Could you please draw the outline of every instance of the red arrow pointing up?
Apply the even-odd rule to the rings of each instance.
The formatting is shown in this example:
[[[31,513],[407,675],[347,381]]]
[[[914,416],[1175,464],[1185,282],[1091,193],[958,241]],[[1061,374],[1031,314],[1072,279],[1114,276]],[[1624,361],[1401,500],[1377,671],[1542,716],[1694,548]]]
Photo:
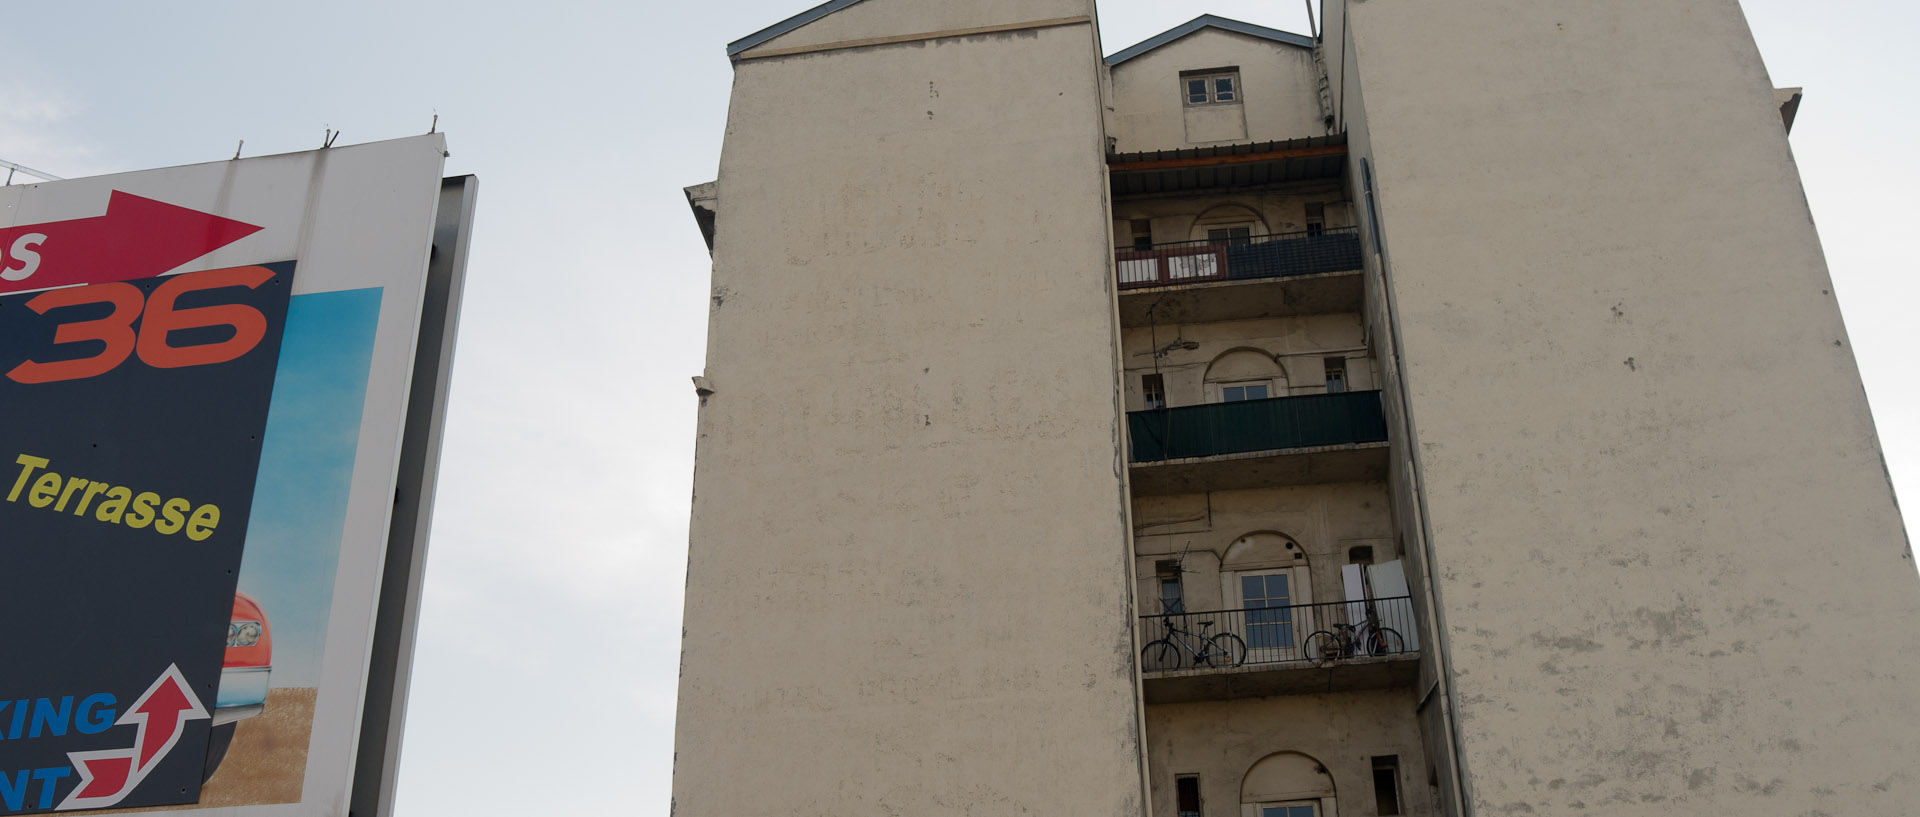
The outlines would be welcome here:
[[[0,294],[78,284],[128,280],[156,276],[259,231],[260,227],[115,190],[111,193],[104,216],[93,217],[0,229]]]
[[[168,670],[129,712],[128,718],[138,715],[145,716],[144,728],[140,729],[134,769],[144,773],[177,741],[181,724],[189,720],[208,717],[206,711],[184,686],[184,681],[176,667]]]

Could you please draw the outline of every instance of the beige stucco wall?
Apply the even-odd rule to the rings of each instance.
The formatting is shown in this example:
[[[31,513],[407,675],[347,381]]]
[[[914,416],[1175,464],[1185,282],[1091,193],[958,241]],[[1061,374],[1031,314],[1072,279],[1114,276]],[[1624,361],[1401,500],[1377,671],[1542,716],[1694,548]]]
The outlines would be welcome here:
[[[706,397],[700,412],[676,746],[675,815],[730,817],[747,814],[1143,814],[1129,535],[1124,495],[1109,227],[1093,26],[1084,25],[739,62],[718,183],[726,214],[715,246]],[[914,32],[953,24],[947,6],[873,0],[887,24],[861,33]],[[1093,11],[1090,2],[983,3],[1011,20]],[[1046,94],[1009,95],[1005,92],[1044,76]]]
[[[1370,817],[1377,814],[1372,775],[1374,757],[1397,756],[1403,813],[1415,817],[1436,814],[1414,709],[1417,701],[1410,691],[1401,689],[1273,697],[1200,703],[1152,705],[1147,708],[1149,767],[1154,815],[1176,815],[1175,780],[1177,776],[1199,775],[1203,810],[1208,817],[1238,817],[1241,813],[1242,781],[1261,758],[1277,753],[1296,752],[1318,761],[1333,778],[1335,810],[1324,817]]]
[[[1113,135],[1118,152],[1178,149],[1206,144],[1268,141],[1325,135],[1317,87],[1318,75],[1309,49],[1209,27],[1113,67]],[[1188,108],[1184,103],[1181,72],[1236,66],[1240,72],[1243,103],[1237,105],[1213,105]],[[1189,111],[1203,116],[1235,113],[1244,119],[1244,136],[1224,135],[1218,123],[1204,122],[1189,132]]]
[[[1238,596],[1222,582],[1222,561],[1235,541],[1249,534],[1272,532],[1282,534],[1298,544],[1305,557],[1293,564],[1310,576],[1310,592],[1296,598],[1296,604],[1335,602],[1345,599],[1340,572],[1354,546],[1372,547],[1375,563],[1400,558],[1384,485],[1377,483],[1338,483],[1184,495],[1137,497],[1133,503],[1139,615],[1160,614],[1155,566],[1160,560],[1181,559],[1185,609],[1192,612],[1237,608]]]
[[[1424,495],[1466,780],[1473,814],[1903,815],[1913,813],[1920,665],[1920,591],[1849,347],[1763,65],[1734,1],[1542,3],[1513,0],[1349,3],[1345,106],[1355,156],[1373,160],[1408,405]]]
[[[1348,389],[1356,391],[1376,388],[1373,366],[1359,314],[1332,314],[1299,317],[1135,327],[1123,330],[1125,406],[1130,412],[1145,409],[1140,376],[1158,371],[1164,383],[1169,406],[1176,407],[1218,402],[1220,397],[1208,389],[1214,365],[1238,363],[1224,359],[1228,354],[1247,351],[1271,358],[1274,374],[1271,397],[1326,393],[1325,359],[1345,358]],[[1169,347],[1156,361],[1154,351],[1179,341],[1194,342],[1197,348]],[[1237,373],[1224,379],[1235,381],[1251,379]]]

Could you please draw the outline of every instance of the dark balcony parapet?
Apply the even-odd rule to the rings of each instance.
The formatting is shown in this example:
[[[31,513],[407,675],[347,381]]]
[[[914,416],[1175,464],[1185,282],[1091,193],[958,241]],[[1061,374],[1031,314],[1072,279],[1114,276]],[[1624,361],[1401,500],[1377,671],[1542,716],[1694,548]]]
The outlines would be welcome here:
[[[1219,241],[1184,241],[1115,250],[1119,288],[1124,289],[1307,275],[1360,269],[1362,255],[1357,227],[1334,227],[1318,231],[1245,237]]]
[[[1129,413],[1130,461],[1136,463],[1265,451],[1384,442],[1388,437],[1378,391],[1356,391],[1143,410]]]

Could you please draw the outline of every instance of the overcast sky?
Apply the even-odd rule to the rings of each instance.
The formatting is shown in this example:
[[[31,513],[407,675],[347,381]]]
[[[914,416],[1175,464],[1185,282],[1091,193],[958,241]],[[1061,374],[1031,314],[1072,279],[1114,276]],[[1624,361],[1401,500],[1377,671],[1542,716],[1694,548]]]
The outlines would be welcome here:
[[[246,156],[317,148],[330,127],[348,144],[425,133],[436,112],[451,149],[448,174],[478,174],[481,187],[399,794],[402,817],[584,813],[667,815],[695,402],[688,379],[702,369],[709,259],[679,188],[714,178],[731,80],[724,44],[807,8],[808,0],[505,3],[499,2],[65,2],[7,3],[8,67],[0,82],[0,158],[66,177],[226,159],[244,138]],[[1807,87],[1793,143],[1896,484],[1920,508],[1920,408],[1914,397],[1920,280],[1911,248],[1920,178],[1914,6],[1877,0],[1745,3],[1775,85]],[[1101,4],[1103,48],[1109,54],[1205,12],[1305,33],[1304,3],[1117,0]]]

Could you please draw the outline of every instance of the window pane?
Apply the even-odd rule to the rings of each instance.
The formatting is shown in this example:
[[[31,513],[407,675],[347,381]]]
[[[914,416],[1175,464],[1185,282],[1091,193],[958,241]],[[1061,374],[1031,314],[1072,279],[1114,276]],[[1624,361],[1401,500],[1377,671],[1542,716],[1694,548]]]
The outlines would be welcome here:
[[[1242,401],[1246,399],[1244,387],[1222,387],[1222,396],[1223,402],[1231,402]]]
[[[1265,399],[1268,397],[1266,385],[1245,386],[1245,396],[1243,399],[1250,400]]]
[[[1194,104],[1204,103],[1208,101],[1207,82],[1203,79],[1196,79],[1187,81],[1187,88],[1188,102]]]
[[[1231,102],[1235,97],[1234,79],[1230,77],[1222,77],[1214,79],[1214,100],[1220,102]]]

